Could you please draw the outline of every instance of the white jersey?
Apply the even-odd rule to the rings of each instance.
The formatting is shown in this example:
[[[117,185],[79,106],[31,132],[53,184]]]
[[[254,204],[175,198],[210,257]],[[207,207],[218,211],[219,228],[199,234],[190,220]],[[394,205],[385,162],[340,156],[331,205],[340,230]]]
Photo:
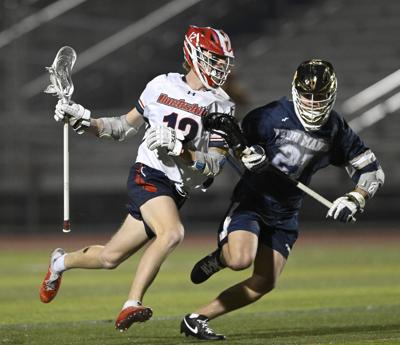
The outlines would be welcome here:
[[[219,136],[203,130],[201,118],[210,104],[218,101],[219,108],[224,112],[233,114],[234,104],[222,89],[208,90],[192,90],[185,81],[184,76],[178,73],[169,73],[158,76],[149,82],[139,98],[136,108],[144,117],[148,127],[163,125],[184,131],[186,145],[191,149],[197,151],[207,152],[209,147],[220,147],[226,145],[225,141]],[[199,187],[207,178],[206,176],[188,166],[180,157],[169,156],[164,149],[151,151],[144,140],[139,147],[136,161],[161,171],[172,181],[179,185],[186,191],[194,187]]]

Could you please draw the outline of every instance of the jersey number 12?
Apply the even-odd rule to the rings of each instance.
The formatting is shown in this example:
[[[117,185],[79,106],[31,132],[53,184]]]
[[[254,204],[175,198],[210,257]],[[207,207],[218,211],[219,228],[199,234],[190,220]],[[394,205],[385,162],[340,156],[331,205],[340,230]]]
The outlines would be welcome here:
[[[198,123],[196,121],[189,117],[184,117],[177,121],[178,117],[178,113],[172,113],[163,117],[163,122],[166,122],[167,126],[171,128],[178,129],[183,131],[185,136],[185,142],[188,142],[192,140],[196,137],[199,127]]]

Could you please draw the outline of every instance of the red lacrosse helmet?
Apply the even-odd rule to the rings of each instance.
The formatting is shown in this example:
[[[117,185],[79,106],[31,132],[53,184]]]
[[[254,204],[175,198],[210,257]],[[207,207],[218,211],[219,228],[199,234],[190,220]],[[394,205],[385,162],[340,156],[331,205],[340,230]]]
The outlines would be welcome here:
[[[214,29],[210,27],[202,27],[190,26],[185,36],[183,51],[186,62],[193,68],[196,74],[207,89],[218,88],[224,84],[232,68],[234,56],[229,37],[226,33],[221,30]]]

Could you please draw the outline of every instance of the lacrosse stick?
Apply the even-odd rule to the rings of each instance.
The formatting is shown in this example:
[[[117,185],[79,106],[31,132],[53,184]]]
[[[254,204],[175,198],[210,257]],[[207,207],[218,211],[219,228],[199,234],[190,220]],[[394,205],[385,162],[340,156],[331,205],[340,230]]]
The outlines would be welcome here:
[[[74,86],[71,77],[71,71],[75,63],[77,55],[74,49],[68,46],[63,46],[58,52],[51,67],[46,67],[50,76],[50,84],[44,92],[55,95],[65,103],[69,102],[74,90]],[[63,175],[64,209],[63,232],[67,233],[71,231],[70,225],[69,208],[69,149],[68,126],[68,119],[64,118],[63,137],[63,168],[64,170]]]
[[[230,148],[236,151],[242,152],[250,148],[248,148],[245,137],[236,120],[233,116],[227,114],[214,112],[216,113],[209,113],[203,116],[202,120],[204,128],[209,131],[217,134],[223,137],[227,142]],[[271,164],[269,164],[268,169],[276,174],[280,176],[288,182],[296,187],[328,208],[331,208],[333,204],[328,200],[305,185],[286,174]],[[232,159],[228,159],[228,161],[237,172],[241,175],[240,168],[236,165]]]

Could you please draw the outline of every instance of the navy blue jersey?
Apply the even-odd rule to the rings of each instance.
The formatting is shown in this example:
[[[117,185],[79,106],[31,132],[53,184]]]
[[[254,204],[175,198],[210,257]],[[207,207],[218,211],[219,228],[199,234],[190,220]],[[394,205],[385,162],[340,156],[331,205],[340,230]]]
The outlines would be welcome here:
[[[309,184],[314,173],[331,164],[337,166],[345,166],[351,160],[368,149],[358,135],[354,133],[345,120],[334,111],[332,111],[327,122],[318,131],[306,131],[295,114],[293,102],[284,98],[253,110],[243,119],[242,128],[249,145],[262,145],[270,162],[284,172],[306,185]],[[254,173],[246,170],[245,174],[237,186],[234,193],[234,199],[264,216],[267,220],[289,218],[297,214],[303,200],[303,192],[272,172]]]

